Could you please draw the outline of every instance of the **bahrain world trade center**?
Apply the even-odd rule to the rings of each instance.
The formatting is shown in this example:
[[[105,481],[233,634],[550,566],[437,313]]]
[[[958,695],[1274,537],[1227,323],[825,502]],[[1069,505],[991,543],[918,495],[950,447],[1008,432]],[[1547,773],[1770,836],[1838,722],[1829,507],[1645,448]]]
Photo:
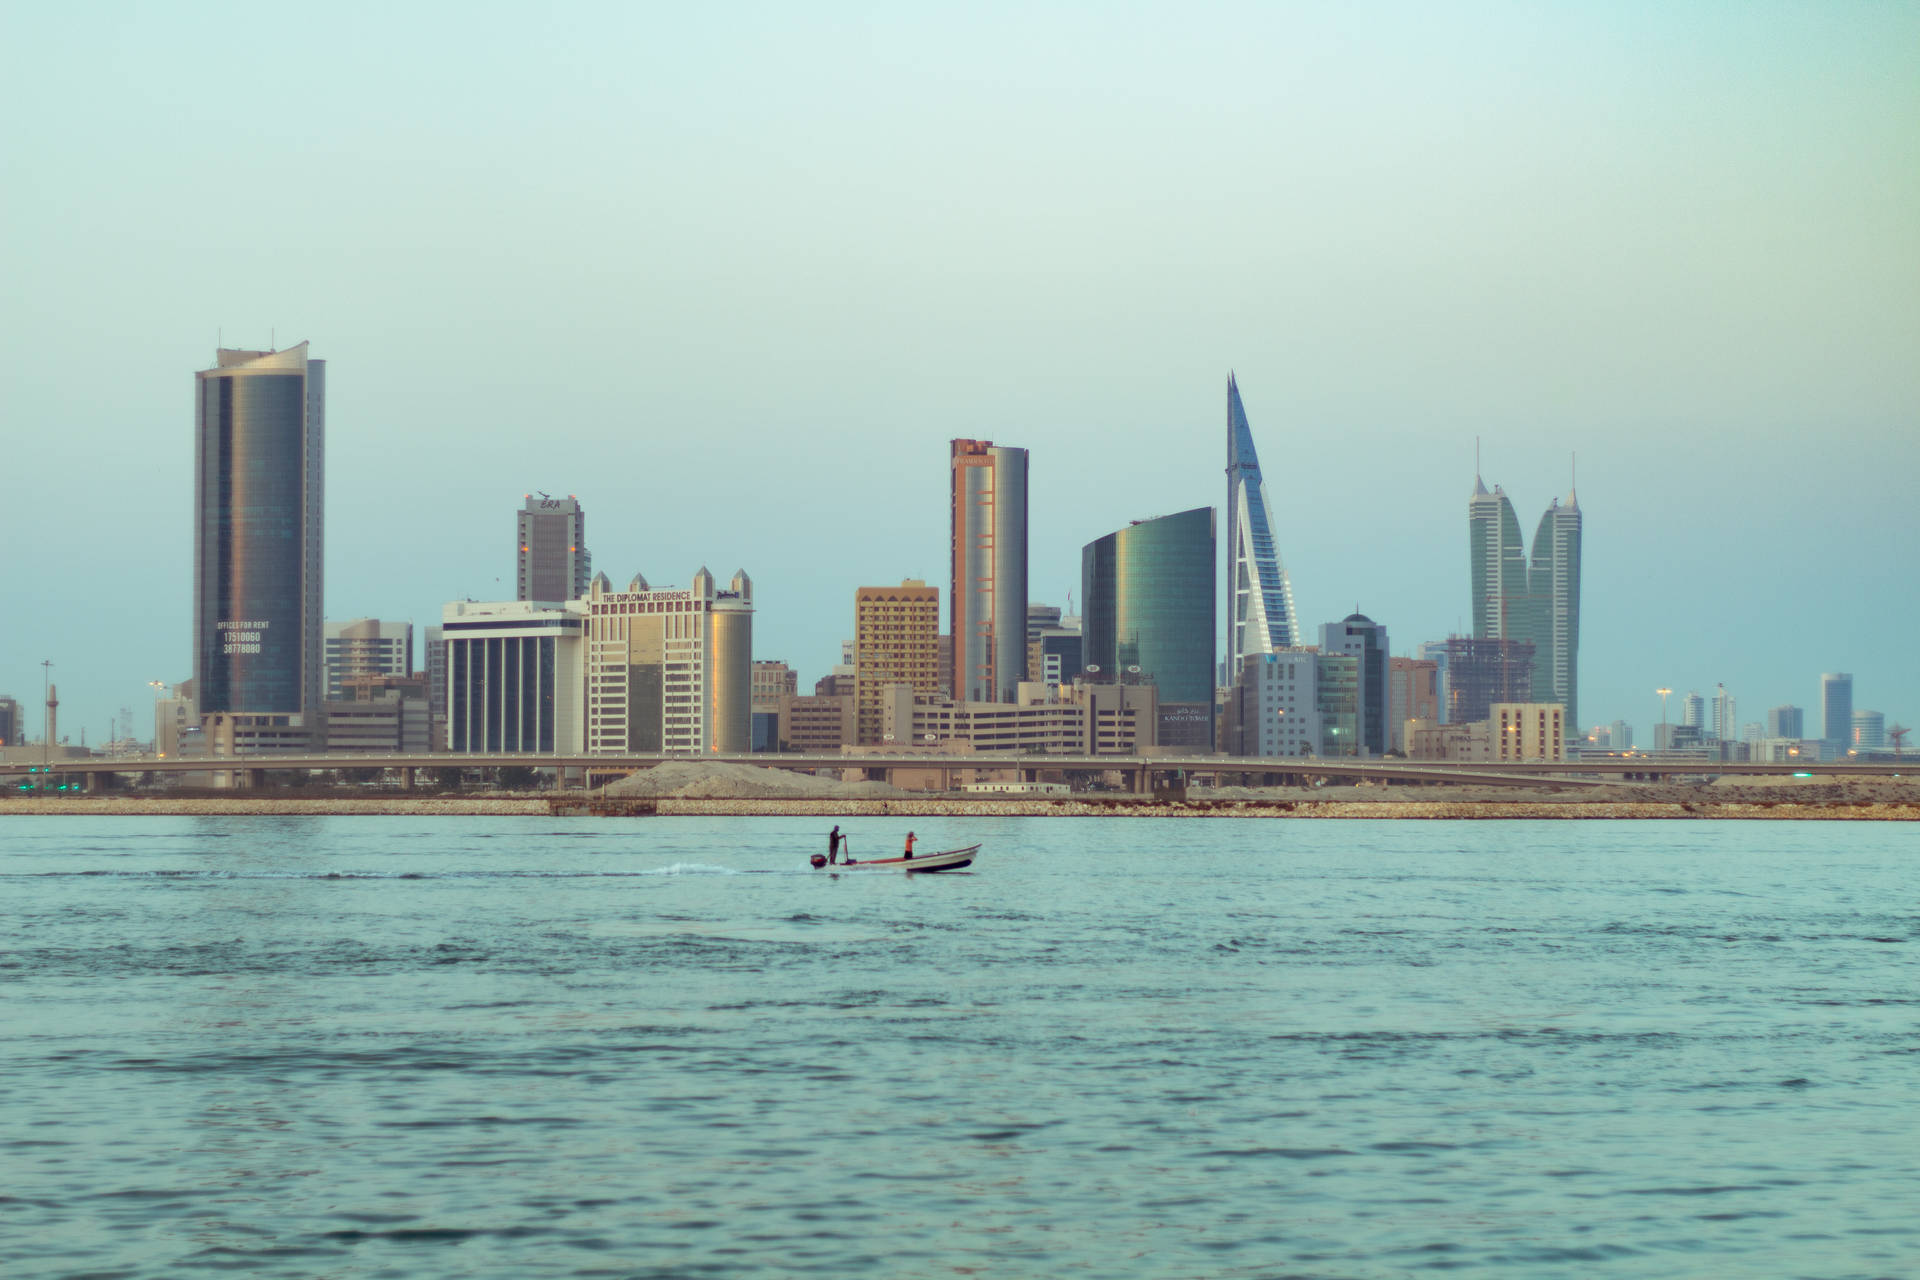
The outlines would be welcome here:
[[[1278,553],[1270,502],[1235,377],[1230,373],[1227,388],[1227,522],[1228,570],[1227,683],[1236,680],[1243,656],[1287,650],[1301,642],[1289,577]]]

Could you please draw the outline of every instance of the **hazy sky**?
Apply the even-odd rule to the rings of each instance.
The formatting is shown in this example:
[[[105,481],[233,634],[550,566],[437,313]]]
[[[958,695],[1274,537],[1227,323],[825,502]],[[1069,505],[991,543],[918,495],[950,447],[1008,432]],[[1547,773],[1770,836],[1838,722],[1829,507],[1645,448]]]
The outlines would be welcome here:
[[[149,681],[191,674],[193,376],[216,348],[310,341],[328,363],[327,614],[434,621],[447,599],[512,595],[514,511],[530,489],[580,496],[597,569],[664,585],[745,567],[757,584],[756,656],[788,659],[811,685],[850,634],[854,588],[917,575],[947,589],[947,440],[963,434],[1031,448],[1033,598],[1063,604],[1084,543],[1130,520],[1224,500],[1225,374],[1237,369],[1303,619],[1311,629],[1358,606],[1387,625],[1397,653],[1463,624],[1475,436],[1529,533],[1578,456],[1585,537],[1581,718],[1657,722],[1656,685],[1734,692],[1743,722],[1784,701],[1814,709],[1822,670],[1852,670],[1857,706],[1920,722],[1913,560],[1920,496],[1920,7],[1911,3],[1488,5],[669,5],[67,6],[5,2],[0,166],[6,555],[0,558],[0,691],[37,705],[44,657],[54,659],[65,734],[98,742],[122,705],[150,733]]]

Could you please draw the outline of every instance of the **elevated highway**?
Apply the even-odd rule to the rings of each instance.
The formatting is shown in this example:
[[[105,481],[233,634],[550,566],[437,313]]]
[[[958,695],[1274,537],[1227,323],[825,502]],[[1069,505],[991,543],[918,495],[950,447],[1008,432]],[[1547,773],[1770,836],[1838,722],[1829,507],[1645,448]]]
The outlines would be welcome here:
[[[268,771],[397,770],[403,787],[412,788],[421,770],[514,767],[557,769],[572,783],[589,788],[670,760],[698,760],[795,770],[860,769],[870,777],[890,778],[895,770],[1015,770],[1028,782],[1048,773],[1074,778],[1117,773],[1128,790],[1146,794],[1159,782],[1203,775],[1252,786],[1283,778],[1492,786],[1596,786],[1616,782],[1704,775],[1854,777],[1900,776],[1901,762],[1741,763],[1631,757],[1503,764],[1305,757],[970,754],[860,751],[845,753],[759,753],[743,755],[534,755],[514,753],[321,753],[182,758],[124,756],[53,761],[46,765],[31,761],[0,763],[0,775],[11,787],[41,773],[80,778],[90,789],[102,775],[228,774],[228,785],[259,787]]]

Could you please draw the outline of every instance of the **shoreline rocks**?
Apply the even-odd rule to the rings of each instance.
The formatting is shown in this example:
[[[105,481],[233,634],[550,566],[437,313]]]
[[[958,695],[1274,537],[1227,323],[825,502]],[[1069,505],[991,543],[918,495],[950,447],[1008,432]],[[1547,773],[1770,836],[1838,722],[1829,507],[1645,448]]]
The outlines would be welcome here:
[[[1123,817],[1372,820],[1789,820],[1920,821],[1920,802],[1859,799],[1755,800],[1711,798],[1636,801],[1539,799],[1377,800],[1337,799],[1285,800],[1105,798],[1089,799],[834,796],[830,797],[738,797],[667,795],[654,801],[656,815],[694,817],[795,816]],[[0,798],[0,815],[147,816],[546,816],[586,802],[577,792],[514,795],[353,798],[275,798],[268,796],[178,798],[122,794],[34,799]]]

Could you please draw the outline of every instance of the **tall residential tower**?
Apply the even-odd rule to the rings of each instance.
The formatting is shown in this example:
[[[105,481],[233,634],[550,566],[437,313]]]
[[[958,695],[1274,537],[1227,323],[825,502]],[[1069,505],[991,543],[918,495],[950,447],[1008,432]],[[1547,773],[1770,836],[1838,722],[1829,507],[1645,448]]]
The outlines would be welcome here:
[[[1278,553],[1269,498],[1235,377],[1230,372],[1227,390],[1228,459],[1227,464],[1228,629],[1226,670],[1231,681],[1244,655],[1279,651],[1301,643],[1289,578]]]
[[[306,746],[317,731],[323,690],[322,595],[325,361],[310,359],[304,342],[279,351],[218,350],[214,368],[196,372],[194,674],[200,712],[217,750]]]
[[[1014,702],[1018,684],[1027,678],[1027,449],[994,446],[991,442],[957,438],[951,442],[951,633],[953,637],[952,696],[959,701]]]

